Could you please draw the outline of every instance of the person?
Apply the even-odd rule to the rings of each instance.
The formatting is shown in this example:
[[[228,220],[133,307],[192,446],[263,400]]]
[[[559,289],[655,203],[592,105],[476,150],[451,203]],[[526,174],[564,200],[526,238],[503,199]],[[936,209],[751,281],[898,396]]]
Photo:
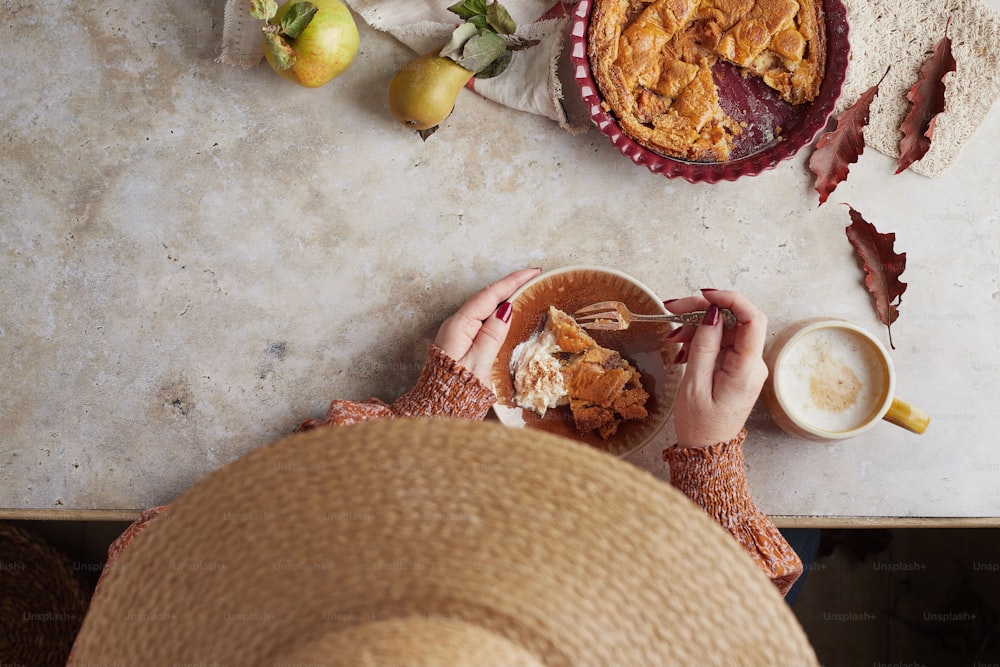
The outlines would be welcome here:
[[[739,543],[784,595],[804,570],[800,559],[772,522],[754,505],[745,475],[742,445],[747,435],[745,423],[766,380],[767,370],[762,357],[767,325],[766,317],[739,292],[704,288],[700,294],[664,302],[665,307],[673,313],[706,311],[699,326],[682,326],[670,333],[673,341],[682,344],[674,363],[687,365],[673,405],[677,442],[664,449],[664,459],[670,467],[670,482],[724,527]],[[485,287],[442,323],[428,352],[423,369],[413,388],[389,404],[375,397],[364,401],[333,399],[324,418],[305,420],[297,431],[354,424],[362,421],[398,417],[446,417],[483,420],[497,398],[489,387],[489,373],[508,332],[513,308],[509,297],[542,270],[536,268],[516,271]],[[109,549],[109,565],[134,536],[157,517],[162,508],[154,508],[144,513]],[[725,331],[719,314],[726,307],[737,317],[737,326]]]
[[[767,330],[767,318],[740,293],[705,288],[700,295],[667,301],[663,305],[674,314],[705,310],[701,325],[678,327],[670,336],[682,346],[674,362],[687,364],[673,407],[677,442],[664,450],[672,483],[731,533],[785,595],[803,571],[802,562],[772,522],[754,505],[745,474],[742,445],[747,433],[744,426],[768,375],[762,356]],[[361,403],[333,399],[324,419],[304,421],[299,430],[398,416],[429,416],[483,419],[496,398],[489,386],[489,373],[508,331],[512,308],[507,298],[540,272],[539,268],[514,272],[484,288],[441,325],[415,387],[389,405],[375,398]],[[725,331],[720,318],[722,307],[735,313],[738,323],[732,331]]]

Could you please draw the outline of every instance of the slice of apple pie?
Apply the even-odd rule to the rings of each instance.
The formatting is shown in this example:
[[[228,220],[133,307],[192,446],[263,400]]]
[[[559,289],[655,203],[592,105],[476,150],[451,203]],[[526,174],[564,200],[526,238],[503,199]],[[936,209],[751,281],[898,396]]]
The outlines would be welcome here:
[[[642,386],[640,372],[617,351],[602,347],[566,313],[550,306],[543,330],[514,348],[511,360],[516,404],[544,416],[548,409],[568,405],[578,431],[585,433],[596,431],[604,440],[613,435],[624,420],[644,420],[648,415],[645,405],[649,395]]]

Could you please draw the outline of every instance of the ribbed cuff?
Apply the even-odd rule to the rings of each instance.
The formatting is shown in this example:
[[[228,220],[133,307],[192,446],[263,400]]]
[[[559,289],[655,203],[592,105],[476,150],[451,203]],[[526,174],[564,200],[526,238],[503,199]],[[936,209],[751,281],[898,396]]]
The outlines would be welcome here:
[[[431,343],[423,370],[413,389],[402,396],[391,405],[391,410],[396,416],[415,417],[452,417],[476,420],[482,420],[496,400],[496,395],[470,371],[459,364],[436,345]]]
[[[671,484],[700,506],[738,541],[771,579],[782,594],[786,594],[803,570],[801,560],[766,515],[759,510],[752,499],[744,468],[743,443],[748,433],[743,429],[738,436],[727,442],[718,443],[706,448],[685,448],[674,446],[664,451],[663,455],[670,468]]]
[[[733,440],[702,448],[672,447],[664,451],[664,459],[669,463],[671,484],[703,508],[727,529],[732,528],[735,522],[758,511],[752,500],[744,470],[744,459],[742,446],[747,434],[746,430],[742,430]]]

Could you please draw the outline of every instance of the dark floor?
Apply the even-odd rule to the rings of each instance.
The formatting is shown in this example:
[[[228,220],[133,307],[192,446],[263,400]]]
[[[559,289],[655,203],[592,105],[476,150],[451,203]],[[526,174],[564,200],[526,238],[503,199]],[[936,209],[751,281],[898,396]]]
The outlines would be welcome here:
[[[903,529],[899,530],[821,530],[816,558],[809,566],[792,606],[824,666],[901,667],[1000,667],[1000,529]],[[23,522],[69,556],[78,572],[93,582],[100,573],[106,548],[127,523]]]
[[[101,574],[106,558],[109,545],[129,526],[129,522],[77,521],[16,521],[15,524],[31,530],[47,541],[52,546],[69,556],[75,570],[79,575],[92,588]]]
[[[823,531],[819,556],[808,569],[805,582],[792,606],[824,666],[919,667],[1000,667],[1000,529],[910,529],[884,530]]]

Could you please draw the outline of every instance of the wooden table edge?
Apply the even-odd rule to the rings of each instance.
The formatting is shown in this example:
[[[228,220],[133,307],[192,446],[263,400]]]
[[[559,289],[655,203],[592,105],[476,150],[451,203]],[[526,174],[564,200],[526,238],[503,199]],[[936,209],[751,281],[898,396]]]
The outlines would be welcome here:
[[[1000,528],[1000,516],[964,517],[931,517],[921,516],[907,517],[885,516],[812,516],[774,515],[770,517],[779,528],[859,529],[885,529],[889,528],[910,529],[949,528]]]
[[[964,517],[931,517],[927,516],[911,517],[879,516],[823,516],[771,515],[772,520],[780,528],[860,529],[909,528],[1000,528],[1000,516]],[[132,522],[137,518],[142,510],[76,509],[46,509],[0,508],[0,520],[27,520]]]
[[[13,521],[76,521],[105,522],[130,522],[135,521],[143,510],[69,509],[39,509],[17,508],[0,508],[0,520]]]

